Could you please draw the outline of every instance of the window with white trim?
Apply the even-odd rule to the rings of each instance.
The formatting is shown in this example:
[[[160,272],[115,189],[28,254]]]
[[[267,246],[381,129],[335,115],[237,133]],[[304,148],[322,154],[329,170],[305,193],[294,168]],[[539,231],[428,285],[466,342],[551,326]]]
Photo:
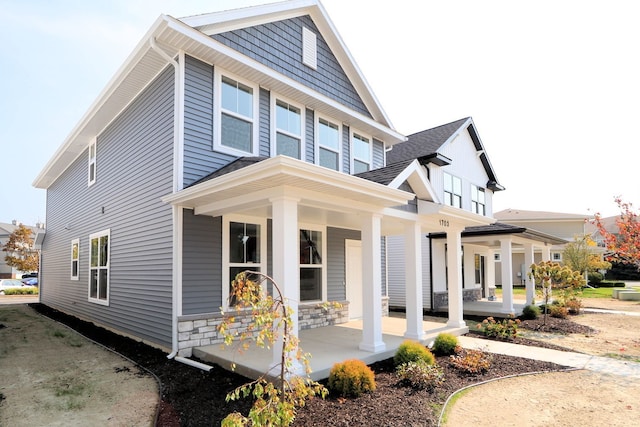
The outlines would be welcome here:
[[[456,177],[445,172],[443,178],[444,176],[444,203],[450,206],[460,208],[462,207],[462,182],[460,178]]]
[[[557,262],[561,262],[562,260],[562,253],[560,252],[553,252],[552,255],[552,261]]]
[[[499,253],[494,253],[494,261],[499,262],[501,261],[501,254]]]
[[[472,212],[485,216],[486,214],[485,189],[472,185],[471,188],[471,200]]]
[[[331,122],[318,116],[316,124],[316,130],[317,140],[316,145],[317,149],[316,156],[316,163],[321,166],[338,171],[340,171],[341,159],[341,134],[340,125]]]
[[[79,280],[79,253],[80,249],[79,244],[79,239],[74,239],[71,243],[71,269],[70,280]]]
[[[304,148],[302,131],[303,115],[301,106],[296,106],[280,99],[275,99],[275,105],[272,109],[275,113],[275,136],[273,139],[275,142],[275,148],[274,155],[284,155],[298,159],[304,159]]]
[[[306,229],[300,229],[300,301],[303,302],[323,300],[324,266],[324,254],[323,249],[325,246],[323,239],[324,234],[321,230]]]
[[[235,300],[229,298],[232,293],[232,282],[239,273],[248,270],[266,273],[266,220],[240,217],[225,217],[223,223],[223,272],[222,277],[224,285],[223,290],[223,308],[235,306]]]
[[[257,155],[258,150],[257,127],[257,94],[258,90],[256,86],[238,80],[218,73],[215,82],[216,99],[219,113],[218,118],[217,137],[214,142],[214,148],[220,151],[239,156],[250,155]]]
[[[352,151],[352,174],[356,174],[367,171],[371,169],[372,155],[372,146],[370,138],[366,137],[354,132],[352,136],[351,153]]]
[[[96,141],[95,139],[89,144],[88,155],[88,186],[90,186],[96,182]]]
[[[90,235],[90,261],[89,284],[89,301],[105,305],[109,305],[109,271],[110,249],[110,230],[106,230]]]

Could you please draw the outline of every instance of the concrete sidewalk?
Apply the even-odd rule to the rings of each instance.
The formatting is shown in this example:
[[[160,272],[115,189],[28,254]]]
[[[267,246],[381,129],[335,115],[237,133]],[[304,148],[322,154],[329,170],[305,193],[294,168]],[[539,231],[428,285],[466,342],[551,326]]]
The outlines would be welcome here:
[[[640,363],[578,353],[555,350],[537,347],[520,345],[507,342],[490,340],[465,336],[460,336],[458,339],[463,348],[480,349],[493,353],[538,360],[550,362],[569,367],[589,370],[601,373],[624,376],[632,378],[640,379]]]

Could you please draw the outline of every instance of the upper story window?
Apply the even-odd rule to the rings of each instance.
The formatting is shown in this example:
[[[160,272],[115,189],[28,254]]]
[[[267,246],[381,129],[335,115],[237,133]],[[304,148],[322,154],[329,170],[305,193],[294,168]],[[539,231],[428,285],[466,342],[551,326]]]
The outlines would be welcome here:
[[[316,142],[317,150],[316,158],[318,165],[338,171],[340,170],[340,157],[341,149],[340,126],[322,118],[318,118],[316,127],[317,143]]]
[[[241,82],[226,75],[216,74],[216,87],[219,116],[217,137],[214,143],[214,148],[227,153],[240,156],[247,155],[257,155],[258,150],[257,127],[257,88],[249,84]]]
[[[70,276],[71,280],[79,280],[79,239],[74,239],[71,243],[71,274]]]
[[[89,301],[104,305],[109,305],[109,270],[110,248],[110,230],[106,230],[101,232],[90,235],[90,267],[89,290]]]
[[[444,203],[450,206],[461,208],[462,206],[462,183],[460,178],[454,176],[444,172]]]
[[[303,159],[304,152],[303,151],[302,125],[303,121],[302,107],[296,106],[284,101],[277,99],[275,102],[275,150],[274,155],[284,155],[298,159]]]
[[[96,140],[94,139],[89,146],[88,155],[88,185],[90,186],[95,183],[96,179]]]
[[[352,133],[352,174],[355,174],[367,171],[371,169],[372,153],[372,145],[370,139],[357,133]]]
[[[472,212],[485,216],[486,214],[485,189],[472,185],[471,190],[471,198]]]

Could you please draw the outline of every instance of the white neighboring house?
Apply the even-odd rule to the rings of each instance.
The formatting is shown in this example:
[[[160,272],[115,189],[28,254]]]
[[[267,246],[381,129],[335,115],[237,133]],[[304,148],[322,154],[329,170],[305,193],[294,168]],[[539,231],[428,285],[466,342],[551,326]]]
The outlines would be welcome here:
[[[7,265],[5,260],[6,252],[2,251],[10,236],[20,225],[15,219],[10,223],[0,223],[0,278],[21,278],[22,274],[27,273],[18,270],[14,267]],[[32,231],[32,236],[37,249],[39,249],[39,241],[37,238],[38,234],[44,235],[44,223],[37,223],[36,226],[28,226]]]

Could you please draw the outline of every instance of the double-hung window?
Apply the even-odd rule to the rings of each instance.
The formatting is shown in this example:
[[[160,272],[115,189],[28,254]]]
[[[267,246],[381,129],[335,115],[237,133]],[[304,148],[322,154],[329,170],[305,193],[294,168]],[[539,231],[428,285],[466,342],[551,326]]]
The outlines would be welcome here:
[[[221,151],[236,155],[257,154],[257,121],[256,88],[224,75],[217,75],[216,84],[219,106],[219,131],[213,147]]]
[[[74,239],[71,243],[71,274],[70,276],[71,280],[79,280],[79,253],[80,249],[79,244],[79,239]]]
[[[316,163],[321,166],[340,171],[340,155],[341,147],[340,126],[322,118],[318,118],[316,129],[317,140],[316,147],[317,145]]]
[[[371,169],[372,155],[372,145],[370,139],[357,133],[352,133],[352,174],[356,174],[367,171]]]
[[[89,144],[88,155],[88,185],[90,186],[95,183],[96,179],[96,141],[95,139]]]
[[[485,189],[472,185],[471,192],[471,198],[472,212],[485,216],[486,214]]]
[[[106,230],[101,232],[90,235],[90,263],[89,286],[89,301],[105,305],[109,305],[109,271],[110,249],[110,230]]]
[[[461,208],[462,206],[462,183],[460,178],[454,176],[444,172],[444,203],[450,206]]]
[[[318,230],[306,229],[300,229],[300,301],[318,301],[323,299],[323,279],[324,261],[323,250],[323,232]]]
[[[304,155],[304,147],[302,133],[302,124],[303,120],[302,107],[296,106],[282,100],[278,99],[275,102],[275,155],[284,155],[298,159],[303,159]]]

